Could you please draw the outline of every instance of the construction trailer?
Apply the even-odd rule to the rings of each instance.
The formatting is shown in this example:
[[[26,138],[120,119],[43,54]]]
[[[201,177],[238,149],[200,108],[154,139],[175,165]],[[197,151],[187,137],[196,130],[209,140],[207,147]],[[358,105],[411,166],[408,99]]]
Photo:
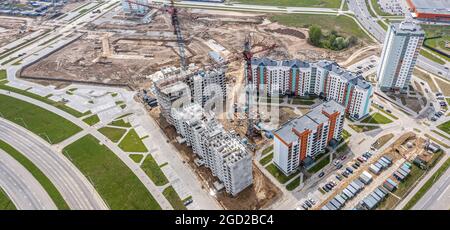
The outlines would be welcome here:
[[[347,188],[346,187],[343,191],[344,194],[350,199],[354,197],[354,194]]]
[[[380,158],[377,162],[379,164],[383,166],[383,168],[388,168],[389,165]]]
[[[394,172],[393,175],[397,180],[402,181],[405,179],[405,178],[406,177],[401,174],[397,172]]]
[[[383,183],[383,187],[387,189],[387,190],[391,192],[395,191],[396,187],[395,187],[390,183],[386,181]]]
[[[381,169],[375,165],[373,164],[372,163],[369,167],[369,170],[373,173],[377,175],[379,175],[381,171]]]
[[[380,171],[385,168],[384,167],[384,166],[378,162],[374,163],[374,165],[380,169]]]
[[[386,181],[396,188],[398,187],[398,184],[394,182],[391,178],[388,178]]]
[[[379,159],[384,162],[389,166],[393,163],[387,159],[388,158],[382,157]]]
[[[346,200],[342,198],[340,194],[337,195],[333,198],[335,199],[340,203],[343,205],[345,204]]]
[[[348,185],[346,189],[347,189],[354,195],[355,195],[359,192],[357,190],[350,185]]]

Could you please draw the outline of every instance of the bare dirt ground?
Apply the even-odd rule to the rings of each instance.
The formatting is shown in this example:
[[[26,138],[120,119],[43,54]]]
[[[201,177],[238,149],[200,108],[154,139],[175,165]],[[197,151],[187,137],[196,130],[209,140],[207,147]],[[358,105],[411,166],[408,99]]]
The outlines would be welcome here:
[[[249,187],[240,193],[239,193],[237,197],[233,197],[222,191],[217,194],[217,199],[224,209],[233,210],[255,210],[263,208],[275,202],[281,192],[268,178],[264,176],[260,170],[254,165],[253,168],[253,185]],[[155,119],[170,141],[177,149],[184,160],[182,161],[188,164],[194,171],[203,185],[202,188],[208,191],[213,187],[213,183],[219,179],[213,176],[210,170],[203,166],[198,168],[193,161],[196,157],[191,148],[184,144],[179,144],[176,140],[177,134],[175,128],[169,125],[161,115],[159,109],[152,109],[149,114]]]
[[[86,26],[87,34],[78,41],[73,43],[26,69],[23,74],[29,78],[46,76],[48,80],[71,79],[92,83],[113,84],[127,84],[134,88],[138,88],[145,83],[145,76],[168,66],[179,66],[179,52],[169,15],[158,12],[150,24],[144,24],[134,20],[123,20],[127,18],[120,12],[119,7]],[[207,52],[214,51],[218,52],[230,62],[228,72],[240,72],[243,46],[246,36],[251,35],[255,53],[263,48],[274,44],[278,45],[275,49],[257,54],[256,57],[267,57],[276,59],[295,58],[312,61],[322,59],[329,59],[339,61],[344,60],[360,47],[356,46],[344,51],[334,52],[314,47],[307,42],[308,36],[307,29],[290,28],[268,21],[266,15],[202,10],[180,9],[180,22],[184,36],[187,62],[202,67],[214,65]],[[105,34],[108,34],[107,46],[103,45]],[[228,75],[231,82],[236,76]]]
[[[3,17],[0,16],[0,47],[1,47],[10,43],[25,36],[32,32],[27,30],[27,21],[19,18]]]
[[[69,12],[89,2],[88,0],[68,0],[68,1],[61,10],[62,14],[63,13]]]

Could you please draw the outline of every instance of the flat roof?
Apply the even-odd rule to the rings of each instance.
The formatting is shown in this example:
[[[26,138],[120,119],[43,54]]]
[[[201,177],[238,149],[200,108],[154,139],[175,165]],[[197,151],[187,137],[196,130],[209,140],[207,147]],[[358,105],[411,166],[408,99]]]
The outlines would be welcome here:
[[[410,7],[415,8],[415,11],[421,13],[442,14],[450,14],[450,0],[410,0],[408,1],[414,5]]]

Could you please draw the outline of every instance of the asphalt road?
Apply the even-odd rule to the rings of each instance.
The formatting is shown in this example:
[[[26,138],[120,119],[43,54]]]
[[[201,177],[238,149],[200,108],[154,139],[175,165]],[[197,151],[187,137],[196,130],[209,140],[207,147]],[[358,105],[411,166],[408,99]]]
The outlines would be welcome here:
[[[450,207],[450,168],[440,178],[430,189],[416,204],[412,209],[415,210],[448,210]]]
[[[15,148],[36,165],[52,182],[61,194],[71,209],[80,210],[107,209],[106,205],[90,183],[76,167],[67,159],[61,154],[55,151],[39,137],[20,127],[4,119],[0,119],[0,138]]]
[[[56,210],[57,208],[49,196],[37,180],[36,180],[31,173],[26,170],[23,166],[7,153],[0,149],[0,186],[10,198],[18,210]]]

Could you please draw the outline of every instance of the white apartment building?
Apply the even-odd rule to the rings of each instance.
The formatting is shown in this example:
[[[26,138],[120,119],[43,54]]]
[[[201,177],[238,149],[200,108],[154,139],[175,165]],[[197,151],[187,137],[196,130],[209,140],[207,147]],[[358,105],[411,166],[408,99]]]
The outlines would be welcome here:
[[[225,70],[221,68],[221,69],[205,71],[192,68],[183,72],[175,68],[168,68],[147,77],[152,79],[153,83],[153,88],[152,90],[156,97],[162,113],[168,122],[170,124],[174,125],[174,121],[171,114],[172,107],[177,107],[194,102],[204,107],[207,104],[223,103],[226,98],[226,93]]]
[[[148,5],[148,0],[121,0],[122,7],[123,11],[129,13],[144,14],[149,11],[148,7],[143,6],[145,5]],[[133,4],[136,3],[138,4]]]
[[[273,162],[284,174],[288,175],[294,173],[299,167],[304,160],[308,157],[312,158],[325,151],[332,140],[338,141],[341,139],[345,117],[345,107],[333,100],[331,100],[316,107],[303,116],[290,121],[282,125],[278,130],[274,131],[274,153]]]
[[[418,56],[424,40],[425,34],[423,30],[419,26],[409,19],[408,19],[400,23],[395,23],[390,25],[384,42],[383,50],[381,56],[380,63],[377,70],[378,86],[382,91],[401,92],[406,90],[410,82],[413,70]]]
[[[341,68],[337,63],[329,61],[323,60],[314,63],[310,63],[297,60],[290,60],[276,61],[264,58],[262,59],[253,59],[252,63],[253,79],[251,79],[252,86],[265,94],[270,95],[279,94],[283,95],[306,96],[312,94],[325,97],[328,100],[334,100],[342,104],[346,107],[346,114],[351,118],[358,120],[368,115],[373,93],[372,85],[361,76]]]
[[[244,146],[234,137],[230,133],[226,132],[220,123],[214,118],[213,114],[205,113],[199,104],[192,103],[173,110],[174,125],[179,135],[186,139],[186,143],[191,146],[194,152],[219,180],[223,183],[227,193],[235,196],[253,183],[252,166],[252,161],[251,156],[246,150]]]

